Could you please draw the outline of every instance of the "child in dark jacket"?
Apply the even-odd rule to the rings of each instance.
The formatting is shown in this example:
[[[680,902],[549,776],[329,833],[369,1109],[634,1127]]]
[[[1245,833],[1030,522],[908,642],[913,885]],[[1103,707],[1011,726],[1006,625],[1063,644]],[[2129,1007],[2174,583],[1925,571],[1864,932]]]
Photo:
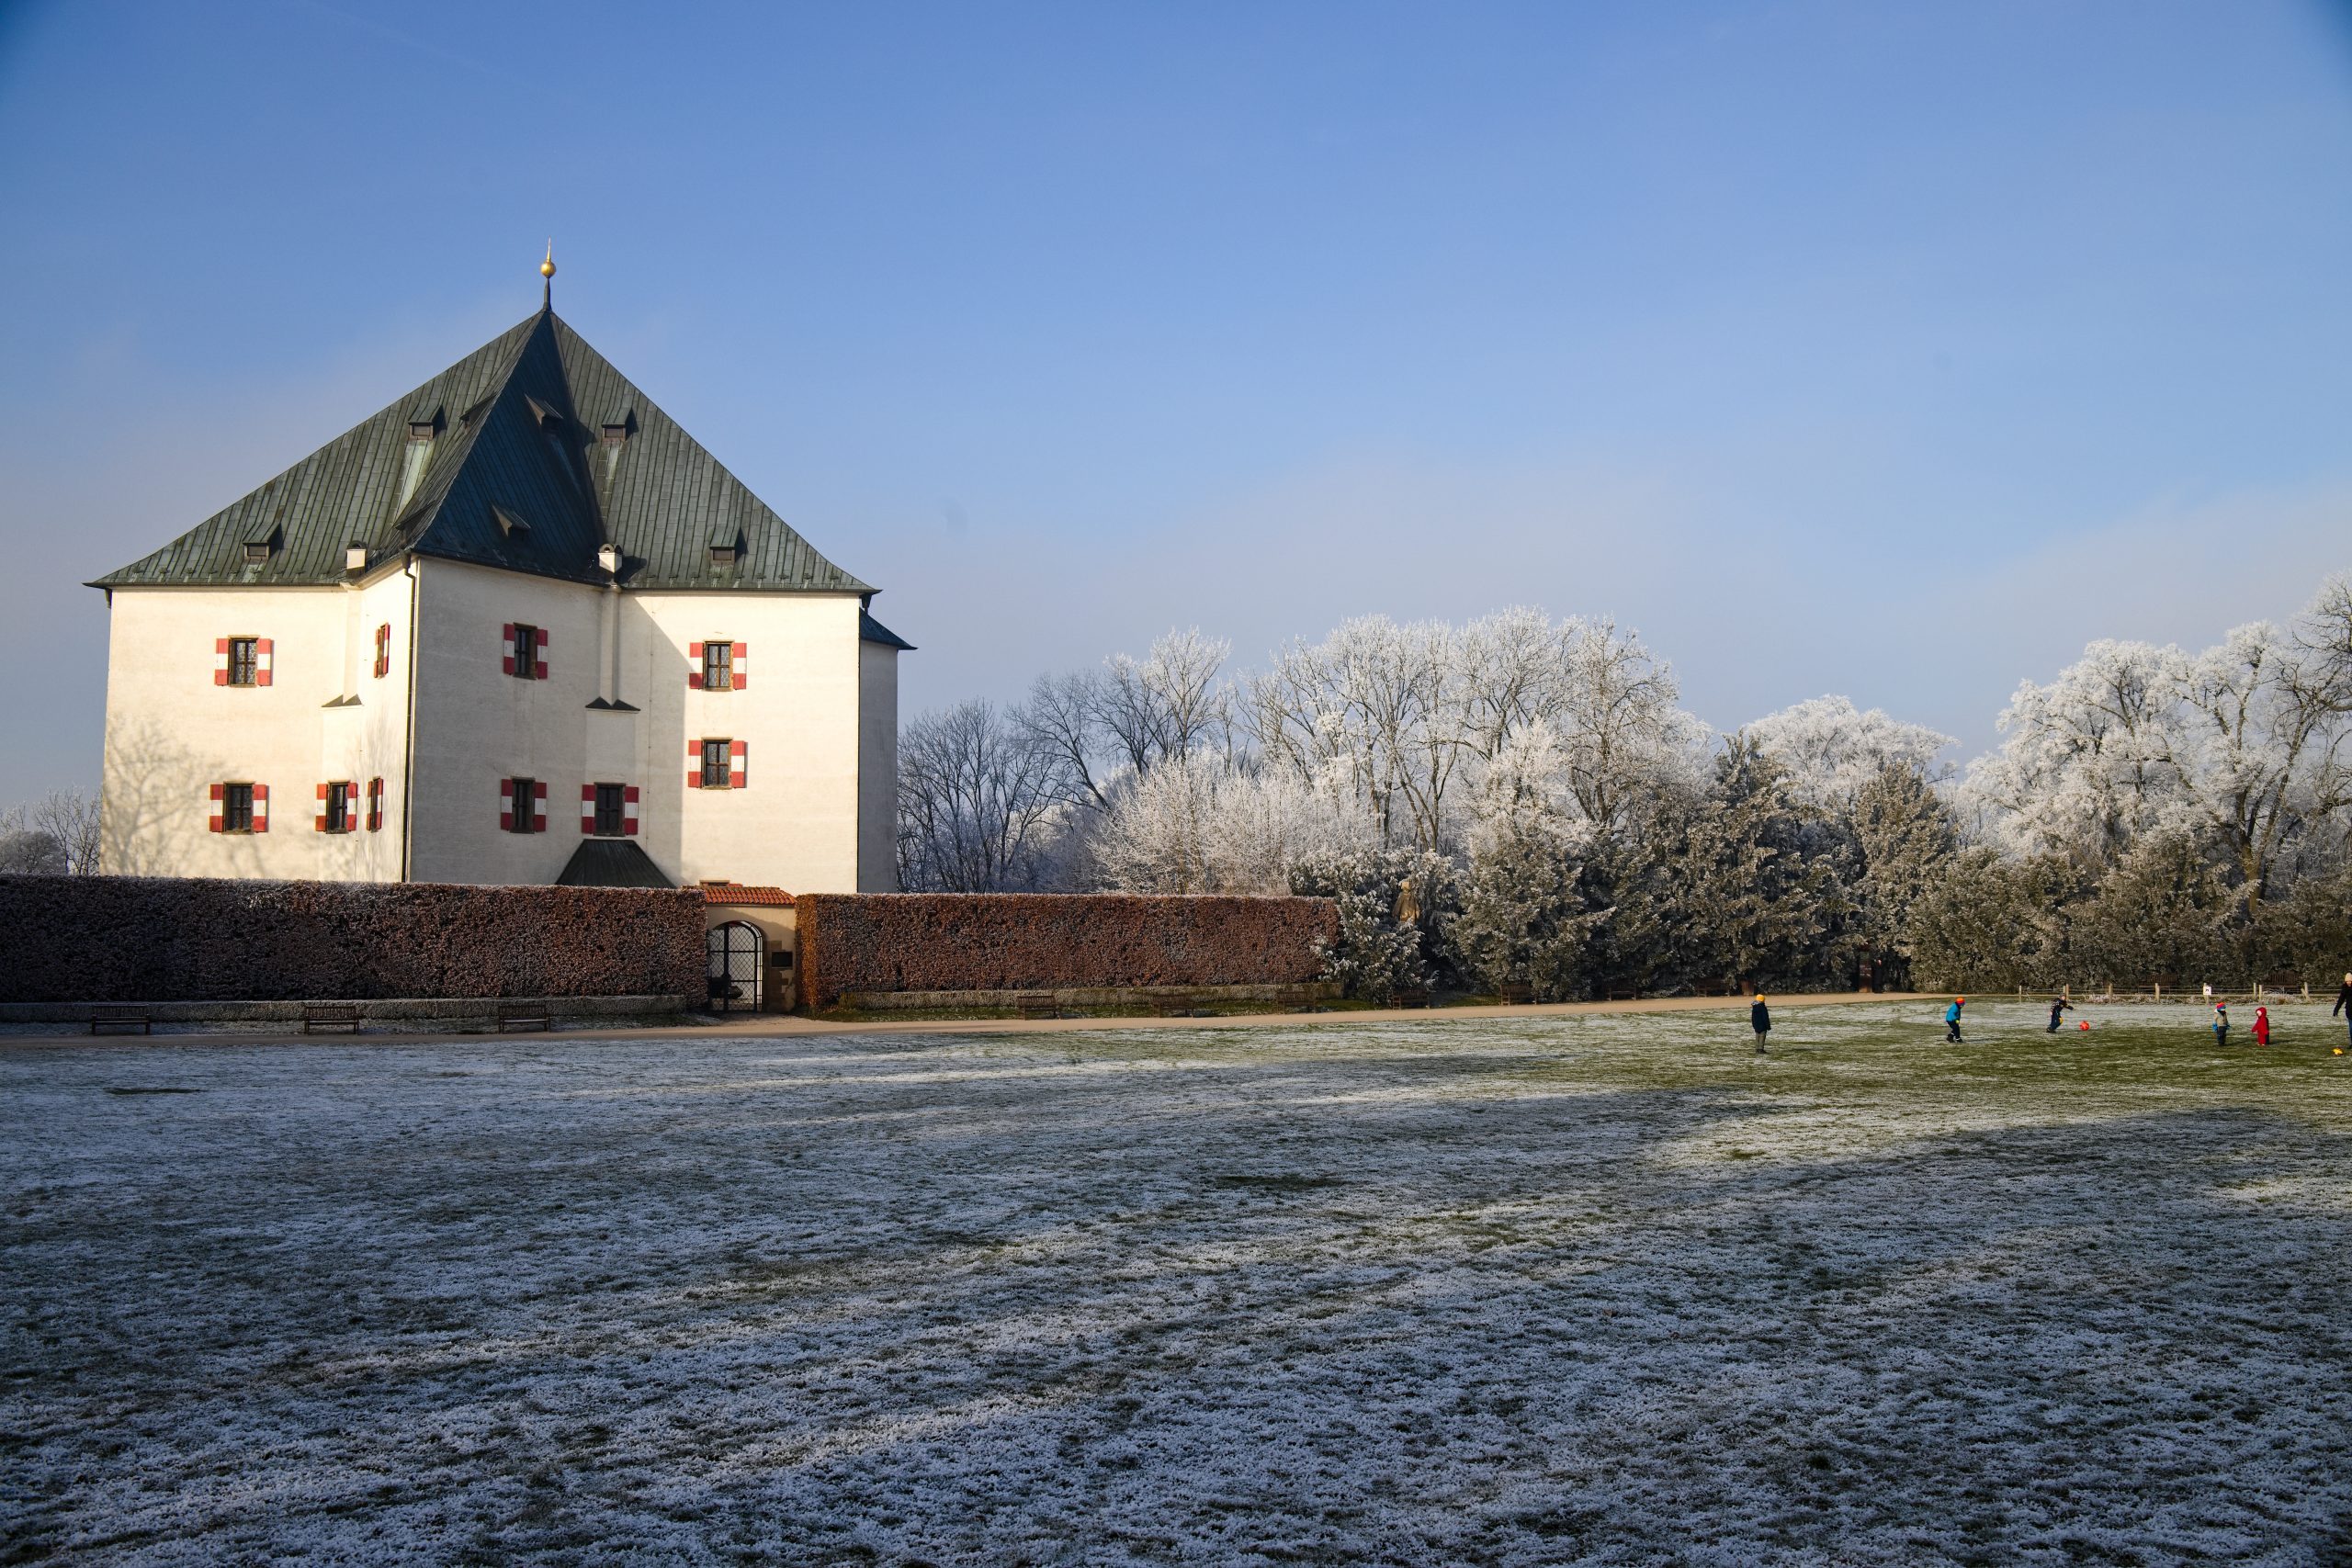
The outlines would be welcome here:
[[[2063,1012],[2071,1010],[2071,1002],[2062,996],[2053,999],[2051,1007],[2047,1032],[2055,1033],[2060,1031]]]
[[[1758,1054],[1767,1054],[1767,1043],[1771,1025],[1766,997],[1759,992],[1752,1003],[1750,1016]]]

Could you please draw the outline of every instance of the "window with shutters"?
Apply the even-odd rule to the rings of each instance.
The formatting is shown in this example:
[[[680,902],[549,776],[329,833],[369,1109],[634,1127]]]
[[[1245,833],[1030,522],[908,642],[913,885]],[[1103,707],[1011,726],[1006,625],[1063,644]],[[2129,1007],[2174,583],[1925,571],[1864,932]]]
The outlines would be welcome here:
[[[249,783],[220,785],[220,832],[250,833],[254,827],[254,786]]]
[[[701,743],[701,787],[707,789],[725,789],[730,787],[730,742],[724,739],[704,739]]]
[[[688,682],[689,689],[740,692],[747,688],[748,645],[739,641],[702,641],[688,643]]]
[[[618,837],[624,834],[624,785],[615,783],[600,783],[594,785],[594,834],[602,837]]]
[[[383,822],[384,780],[379,776],[369,779],[367,790],[366,828],[369,832],[380,831]]]
[[[546,832],[548,787],[547,783],[526,777],[514,777],[500,781],[500,809],[499,825],[502,831],[527,834]]]
[[[390,623],[379,625],[375,633],[375,649],[373,671],[374,678],[384,678],[389,674],[390,663],[390,645],[391,628]]]
[[[533,626],[517,623],[507,628],[507,649],[503,663],[505,672],[526,681],[542,678],[545,669],[538,650],[545,646],[546,633]]]
[[[320,831],[330,833],[347,833],[356,829],[355,784],[350,780],[322,783],[319,787],[321,805],[316,826]]]
[[[252,686],[255,684],[258,670],[257,649],[258,639],[251,637],[233,637],[229,639],[228,648],[229,658],[227,684],[233,686]]]

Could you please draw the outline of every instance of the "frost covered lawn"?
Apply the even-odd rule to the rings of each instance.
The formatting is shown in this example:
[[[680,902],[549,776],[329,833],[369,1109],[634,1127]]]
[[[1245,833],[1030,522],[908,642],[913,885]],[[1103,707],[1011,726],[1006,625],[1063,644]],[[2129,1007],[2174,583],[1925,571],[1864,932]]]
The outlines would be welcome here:
[[[2352,1066],[2315,1008],[2285,1011],[2282,1046],[2215,1051],[2190,1010],[2086,1009],[2094,1032],[2047,1038],[2031,1009],[1972,1009],[1972,1046],[1945,1048],[1929,1007],[1789,1011],[1775,1060],[1753,1060],[1740,1013],[966,1038],[0,1046],[0,1280],[7,1337],[0,1436],[0,1530],[17,1560],[59,1551],[141,1560],[770,1558],[797,1562],[2325,1562],[2352,1551]]]

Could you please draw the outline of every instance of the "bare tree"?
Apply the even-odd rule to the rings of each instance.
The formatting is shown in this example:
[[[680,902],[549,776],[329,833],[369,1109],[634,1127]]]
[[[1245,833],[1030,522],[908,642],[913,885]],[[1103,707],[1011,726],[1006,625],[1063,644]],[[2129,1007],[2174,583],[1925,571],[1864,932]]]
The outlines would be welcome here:
[[[919,891],[980,892],[1035,890],[1046,880],[1055,829],[1071,792],[1065,761],[986,702],[970,702],[917,719],[904,729],[900,741],[899,852],[900,886]]]
[[[54,791],[30,807],[27,814],[31,828],[52,838],[59,844],[70,874],[96,875],[99,869],[100,827],[100,802],[97,796],[75,791]]]

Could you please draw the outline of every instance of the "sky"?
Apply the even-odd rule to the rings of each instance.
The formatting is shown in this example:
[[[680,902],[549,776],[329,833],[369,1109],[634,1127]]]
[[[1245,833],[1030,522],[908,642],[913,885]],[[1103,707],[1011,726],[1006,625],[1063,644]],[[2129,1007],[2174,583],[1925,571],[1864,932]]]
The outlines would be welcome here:
[[[541,247],[555,240],[557,310],[833,560],[882,589],[875,613],[921,649],[902,660],[902,713],[990,697],[1189,625],[1231,639],[1238,665],[1358,614],[1462,618],[1512,604],[1619,619],[1674,664],[1689,708],[1721,728],[1831,691],[1984,747],[2017,681],[2050,678],[2095,637],[2209,643],[2233,624],[2290,615],[2352,549],[2352,18],[2319,3],[1316,4],[708,6],[0,2],[0,804],[97,780],[107,609],[85,581],[159,547],[537,309]]]

